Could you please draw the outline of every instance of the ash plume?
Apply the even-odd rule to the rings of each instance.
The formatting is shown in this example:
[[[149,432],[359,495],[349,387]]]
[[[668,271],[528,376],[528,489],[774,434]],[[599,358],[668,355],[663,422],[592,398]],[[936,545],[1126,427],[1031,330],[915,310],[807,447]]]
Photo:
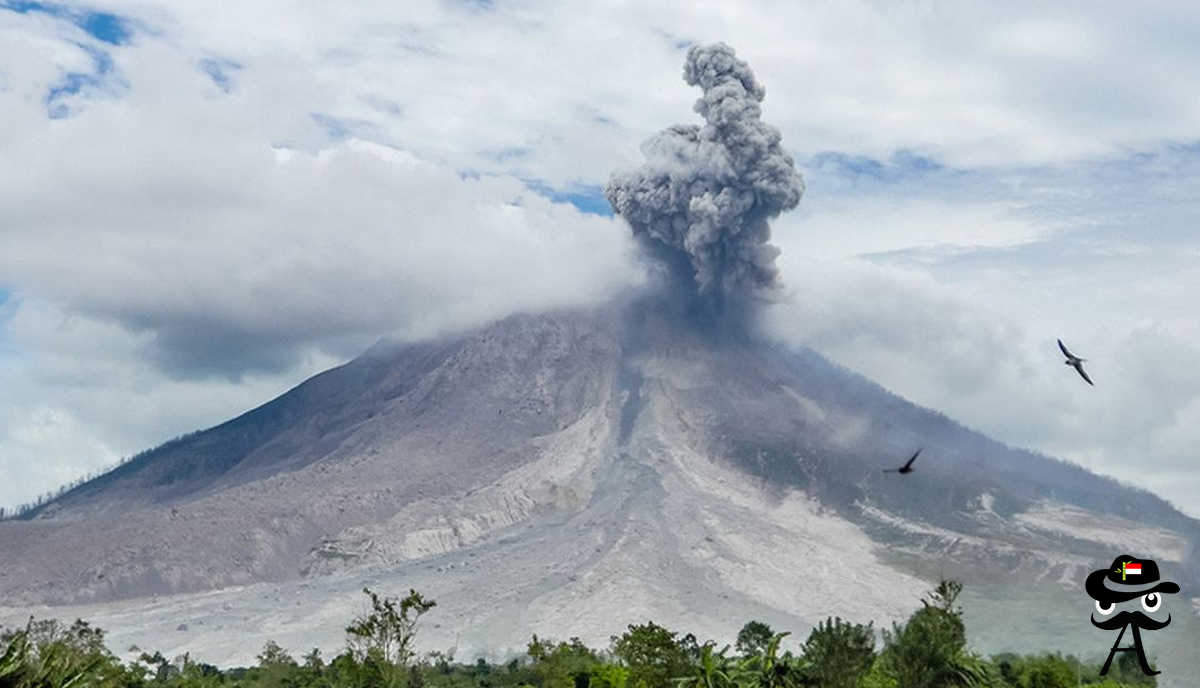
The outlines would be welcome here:
[[[642,144],[646,164],[635,170],[613,174],[604,192],[614,210],[628,222],[635,236],[710,309],[721,312],[778,288],[778,271],[774,263],[780,249],[770,244],[769,220],[798,205],[805,187],[792,159],[782,148],[780,131],[762,120],[760,103],[766,94],[747,63],[738,59],[730,46],[720,43],[689,48],[683,74],[686,82],[703,90],[693,109],[706,120],[703,126],[675,124]]]

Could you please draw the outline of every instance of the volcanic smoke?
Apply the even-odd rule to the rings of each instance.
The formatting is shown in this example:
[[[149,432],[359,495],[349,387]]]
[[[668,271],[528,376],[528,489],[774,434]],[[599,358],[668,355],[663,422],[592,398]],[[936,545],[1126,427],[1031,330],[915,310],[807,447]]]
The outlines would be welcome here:
[[[761,121],[761,106],[765,91],[746,62],[739,60],[730,46],[719,43],[689,48],[683,75],[687,84],[701,87],[703,94],[693,107],[705,120],[704,126],[675,124],[642,144],[646,163],[636,170],[614,173],[604,191],[610,203],[650,253],[664,262],[677,279],[687,280],[704,303],[719,313],[780,286],[775,260],[781,251],[770,243],[769,220],[798,205],[805,187],[792,158],[782,149],[780,130]]]

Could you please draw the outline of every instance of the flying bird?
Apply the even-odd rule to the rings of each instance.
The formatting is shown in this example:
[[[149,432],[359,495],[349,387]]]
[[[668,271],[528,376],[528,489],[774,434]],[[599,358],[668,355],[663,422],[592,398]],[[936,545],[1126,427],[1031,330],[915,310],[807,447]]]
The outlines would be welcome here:
[[[907,474],[912,472],[915,470],[912,465],[917,457],[921,453],[922,449],[918,449],[902,467],[894,469],[884,469],[884,472],[895,472],[901,474]]]
[[[1073,355],[1066,347],[1059,338],[1058,346],[1067,358],[1065,364],[1074,367],[1081,377],[1090,385],[1094,384],[1084,369],[1082,364],[1086,360]]]

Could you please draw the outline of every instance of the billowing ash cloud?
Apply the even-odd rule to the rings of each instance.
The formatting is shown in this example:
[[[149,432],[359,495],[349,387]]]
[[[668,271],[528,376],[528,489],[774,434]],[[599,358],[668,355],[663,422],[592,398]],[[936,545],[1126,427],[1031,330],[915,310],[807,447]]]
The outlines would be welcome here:
[[[647,159],[642,168],[613,175],[604,191],[613,208],[631,225],[634,234],[672,267],[689,266],[682,270],[704,300],[721,310],[730,300],[755,295],[778,285],[775,260],[780,250],[771,244],[768,220],[798,205],[805,187],[792,159],[782,148],[780,131],[762,121],[760,103],[766,94],[749,67],[728,45],[693,46],[688,52],[684,72],[685,81],[704,90],[693,109],[705,118],[705,126],[675,125],[646,141],[641,148]]]

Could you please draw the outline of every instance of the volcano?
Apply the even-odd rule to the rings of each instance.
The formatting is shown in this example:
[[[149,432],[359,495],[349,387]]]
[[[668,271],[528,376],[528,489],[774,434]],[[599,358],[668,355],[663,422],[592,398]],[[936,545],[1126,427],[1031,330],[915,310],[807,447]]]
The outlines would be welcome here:
[[[92,617],[118,640],[189,651],[210,661],[249,661],[267,637],[300,648],[336,643],[364,582],[390,593],[416,586],[440,602],[427,641],[497,653],[521,648],[533,633],[601,642],[633,621],[650,619],[706,637],[729,638],[750,618],[800,632],[831,614],[883,623],[906,616],[940,575],[965,582],[969,626],[986,647],[1061,647],[1064,637],[1083,635],[1090,603],[1082,581],[1116,551],[1157,559],[1166,577],[1190,587],[1198,524],[1156,497],[1063,462],[1005,446],[905,400],[811,352],[712,329],[658,298],[642,297],[623,304],[508,318],[464,335],[410,345],[384,344],[235,419],[157,448],[23,516],[0,524],[0,594],[7,619],[59,613]],[[880,471],[922,445],[920,470],[903,478]],[[1088,633],[1082,644],[1094,651],[1103,643]]]
[[[1087,575],[1122,552],[1157,561],[1165,577],[1192,588],[1200,524],[1156,497],[1063,462],[1006,446],[914,405],[809,350],[781,347],[753,333],[764,300],[780,288],[768,221],[799,204],[804,185],[775,128],[760,120],[764,88],[729,45],[689,47],[683,77],[704,92],[694,109],[706,123],[671,126],[645,144],[646,165],[614,176],[604,191],[657,271],[644,291],[600,306],[510,317],[468,333],[412,344],[385,343],[236,419],[151,450],[0,527],[0,622],[23,622],[29,613],[88,618],[107,630],[115,647],[133,644],[221,664],[248,663],[269,638],[292,650],[337,646],[366,585],[393,596],[414,587],[439,603],[421,637],[428,647],[498,655],[521,651],[533,633],[601,645],[628,624],[648,620],[726,642],[750,619],[801,634],[830,615],[882,624],[906,617],[941,576],[964,582],[966,623],[980,650],[1101,651],[1112,641],[1087,622],[1093,604],[1082,588]],[[1190,661],[1197,626],[1185,600],[1161,656]],[[882,472],[920,448],[919,470],[903,477]]]

